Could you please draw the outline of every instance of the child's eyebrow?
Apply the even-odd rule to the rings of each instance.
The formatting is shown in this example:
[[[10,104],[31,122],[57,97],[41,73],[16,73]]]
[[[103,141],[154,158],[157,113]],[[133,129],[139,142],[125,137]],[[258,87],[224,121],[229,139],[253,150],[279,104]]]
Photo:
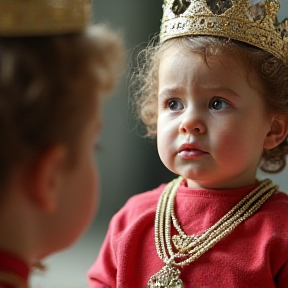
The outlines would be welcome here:
[[[188,90],[184,87],[165,87],[165,88],[160,91],[159,90],[158,96],[159,98],[174,97],[184,95],[186,94],[186,90]],[[233,90],[227,87],[219,85],[210,85],[204,84],[206,85],[200,85],[198,89],[206,91],[213,91],[213,93],[217,93],[219,92],[228,94],[239,98],[240,96]]]
[[[204,89],[217,91],[222,92],[228,93],[234,96],[239,97],[240,97],[239,94],[238,94],[233,90],[229,88],[228,87],[215,85],[216,86],[211,85],[210,87],[209,85],[205,87],[202,88]]]
[[[165,97],[170,96],[168,97],[173,97],[181,95],[184,95],[186,90],[185,87],[165,87],[165,88],[160,91],[159,90],[158,97]]]

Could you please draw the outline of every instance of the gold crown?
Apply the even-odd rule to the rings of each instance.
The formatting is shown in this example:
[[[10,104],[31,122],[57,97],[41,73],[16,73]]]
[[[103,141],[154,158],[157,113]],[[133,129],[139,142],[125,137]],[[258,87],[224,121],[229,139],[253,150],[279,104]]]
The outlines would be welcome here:
[[[200,35],[221,36],[244,42],[262,49],[269,52],[278,58],[282,59],[288,66],[288,21],[287,17],[282,23],[278,22],[277,14],[281,4],[276,0],[164,0],[163,9],[163,16],[160,35],[160,41],[162,42],[168,39],[188,35]]]
[[[0,0],[0,36],[22,36],[45,35],[51,35],[82,31],[89,23],[91,12],[91,0]]]

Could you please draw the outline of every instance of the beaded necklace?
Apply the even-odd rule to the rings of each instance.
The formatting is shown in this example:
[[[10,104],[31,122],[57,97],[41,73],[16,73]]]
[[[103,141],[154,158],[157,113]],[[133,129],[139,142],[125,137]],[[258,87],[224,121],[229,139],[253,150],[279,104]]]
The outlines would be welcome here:
[[[179,177],[168,184],[162,193],[158,203],[155,218],[155,243],[158,257],[166,264],[161,270],[151,277],[148,283],[148,288],[184,288],[183,283],[180,277],[181,272],[180,268],[193,262],[211,248],[224,237],[230,233],[242,222],[251,216],[278,190],[278,186],[268,179],[261,181],[258,186],[240,201],[226,214],[217,222],[200,235],[188,235],[183,231],[174,211],[174,201],[179,186],[183,179],[182,177]],[[171,230],[172,224],[178,233],[171,238]]]

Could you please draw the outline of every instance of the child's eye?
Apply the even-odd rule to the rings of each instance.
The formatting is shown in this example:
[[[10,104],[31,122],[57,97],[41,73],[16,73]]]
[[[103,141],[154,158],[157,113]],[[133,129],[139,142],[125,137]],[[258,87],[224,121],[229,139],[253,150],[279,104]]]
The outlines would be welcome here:
[[[168,106],[170,110],[174,111],[178,111],[184,109],[184,105],[183,104],[180,100],[174,99],[169,101],[168,102]]]
[[[220,98],[215,98],[213,99],[212,99],[209,105],[210,107],[210,109],[215,110],[222,110],[227,108],[228,106],[229,108],[229,103],[226,101]]]

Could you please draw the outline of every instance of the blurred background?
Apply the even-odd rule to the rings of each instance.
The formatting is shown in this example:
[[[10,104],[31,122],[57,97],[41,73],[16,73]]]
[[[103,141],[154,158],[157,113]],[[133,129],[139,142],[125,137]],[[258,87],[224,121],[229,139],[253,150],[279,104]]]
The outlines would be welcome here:
[[[93,23],[104,22],[121,32],[125,40],[127,51],[127,70],[113,96],[106,101],[103,112],[103,130],[100,137],[99,144],[101,148],[95,156],[100,172],[101,181],[100,186],[101,193],[100,204],[95,220],[85,234],[81,237],[77,243],[67,250],[54,255],[46,259],[47,272],[37,273],[31,278],[32,288],[81,288],[87,287],[86,273],[96,258],[106,233],[110,219],[125,203],[130,196],[152,189],[176,176],[165,168],[158,157],[155,140],[147,139],[142,137],[136,127],[137,122],[131,116],[129,109],[128,99],[131,95],[129,91],[129,76],[126,76],[135,64],[137,55],[153,35],[159,31],[162,8],[162,0],[94,0],[93,17]],[[288,169],[282,173],[274,175],[269,175],[259,172],[257,177],[262,178],[269,177],[279,184],[282,190],[288,191],[288,184],[287,179]],[[288,14],[288,0],[279,0],[282,6],[278,19],[283,20]]]

